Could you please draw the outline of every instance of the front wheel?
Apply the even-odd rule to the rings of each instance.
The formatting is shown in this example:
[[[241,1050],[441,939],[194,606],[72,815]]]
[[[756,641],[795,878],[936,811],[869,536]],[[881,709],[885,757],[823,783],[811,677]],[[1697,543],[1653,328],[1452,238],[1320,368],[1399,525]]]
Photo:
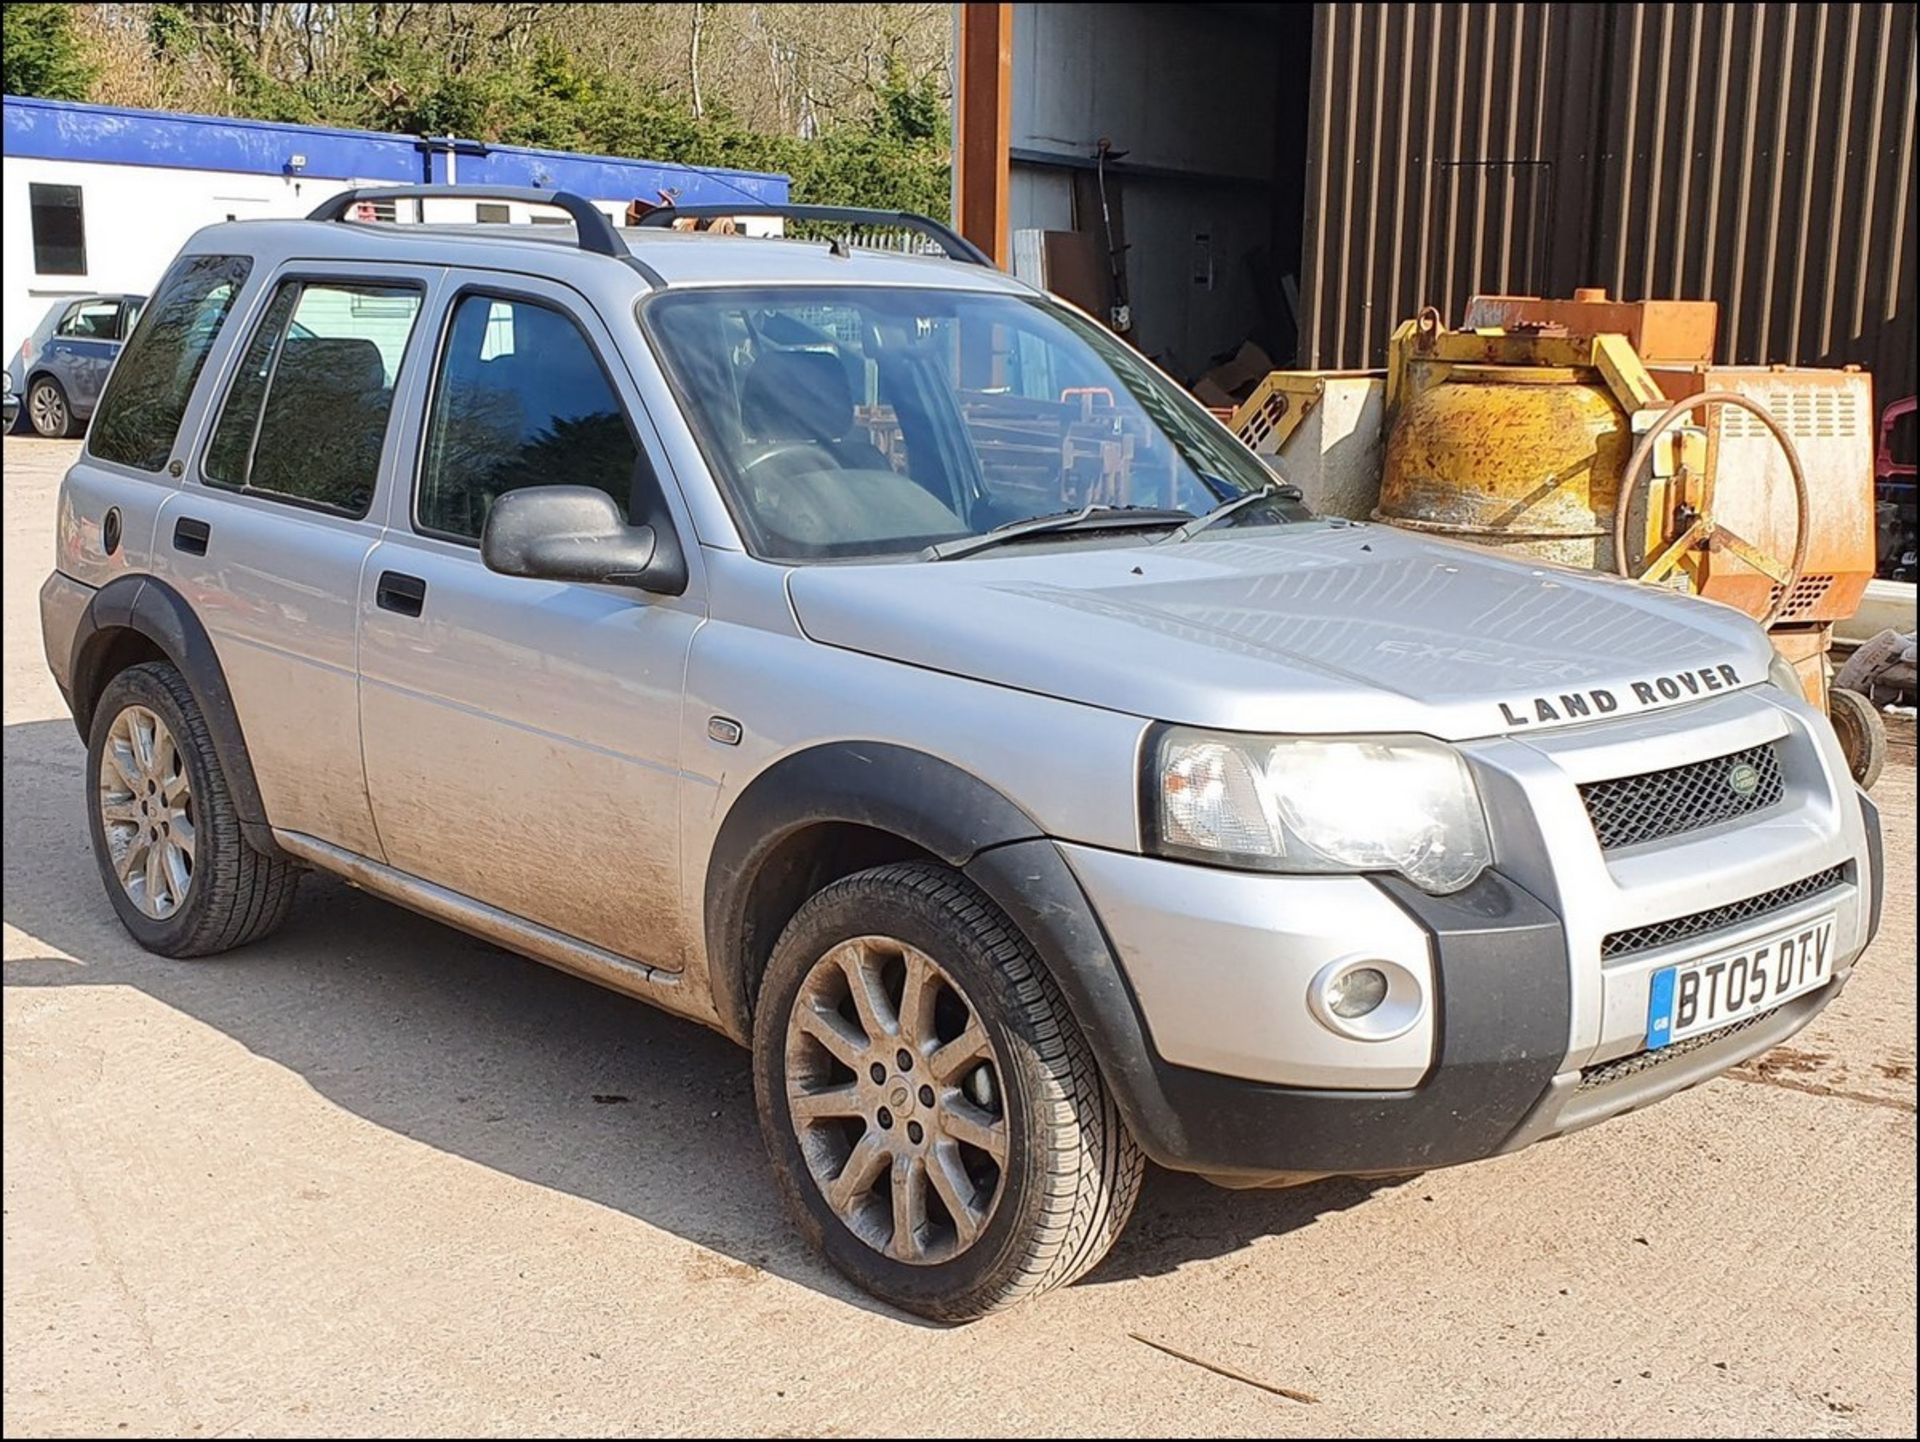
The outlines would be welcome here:
[[[971,882],[941,865],[910,863],[879,867],[833,883],[807,901],[782,934],[760,991],[753,1044],[759,1116],[777,1180],[803,1230],[841,1273],[880,1299],[938,1321],[964,1322],[1075,1278],[1099,1262],[1124,1227],[1137,1197],[1145,1160],[1122,1122],[1079,1029],[1028,942]]]

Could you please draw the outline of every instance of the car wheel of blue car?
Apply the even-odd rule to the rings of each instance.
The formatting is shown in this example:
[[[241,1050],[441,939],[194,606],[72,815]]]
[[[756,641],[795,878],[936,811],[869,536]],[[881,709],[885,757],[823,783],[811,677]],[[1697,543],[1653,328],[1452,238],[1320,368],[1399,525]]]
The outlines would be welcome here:
[[[29,420],[35,432],[44,438],[67,438],[76,433],[70,405],[63,389],[57,381],[49,377],[40,377],[34,381],[29,391],[27,409]]]

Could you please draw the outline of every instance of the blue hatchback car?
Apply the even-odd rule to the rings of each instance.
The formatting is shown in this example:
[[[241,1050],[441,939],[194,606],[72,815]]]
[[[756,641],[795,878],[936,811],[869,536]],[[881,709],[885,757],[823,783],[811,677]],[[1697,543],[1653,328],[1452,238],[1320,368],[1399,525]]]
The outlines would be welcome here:
[[[62,437],[80,434],[91,415],[126,336],[130,335],[147,298],[141,295],[103,294],[56,301],[6,366],[11,413],[15,396],[29,426],[42,437]]]

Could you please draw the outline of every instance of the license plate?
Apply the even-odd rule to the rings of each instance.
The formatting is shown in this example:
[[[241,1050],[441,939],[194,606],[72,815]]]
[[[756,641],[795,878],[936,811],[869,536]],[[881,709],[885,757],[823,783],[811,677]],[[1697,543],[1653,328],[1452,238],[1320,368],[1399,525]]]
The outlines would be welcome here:
[[[1828,913],[1735,950],[1659,970],[1651,978],[1647,1040],[1649,1050],[1713,1030],[1771,1008],[1819,986],[1831,977],[1835,917]]]

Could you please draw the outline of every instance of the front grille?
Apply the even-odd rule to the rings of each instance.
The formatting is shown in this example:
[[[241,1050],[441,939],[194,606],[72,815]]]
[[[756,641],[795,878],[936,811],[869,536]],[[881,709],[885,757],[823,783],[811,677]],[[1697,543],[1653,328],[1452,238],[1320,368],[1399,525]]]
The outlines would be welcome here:
[[[1684,833],[1777,805],[1783,794],[1783,780],[1774,746],[1769,743],[1717,758],[1638,775],[1588,783],[1579,787],[1602,848],[1613,849]]]
[[[1792,905],[1843,884],[1847,876],[1844,864],[1765,893],[1697,913],[1611,933],[1604,938],[1600,949],[1604,961],[1652,949],[1729,927]]]
[[[1687,1055],[1707,1045],[1714,1044],[1752,1027],[1772,1016],[1776,1008],[1740,1020],[1727,1026],[1676,1042],[1664,1047],[1639,1052],[1601,1064],[1583,1068],[1578,1089],[1583,1091],[1621,1081]]]

